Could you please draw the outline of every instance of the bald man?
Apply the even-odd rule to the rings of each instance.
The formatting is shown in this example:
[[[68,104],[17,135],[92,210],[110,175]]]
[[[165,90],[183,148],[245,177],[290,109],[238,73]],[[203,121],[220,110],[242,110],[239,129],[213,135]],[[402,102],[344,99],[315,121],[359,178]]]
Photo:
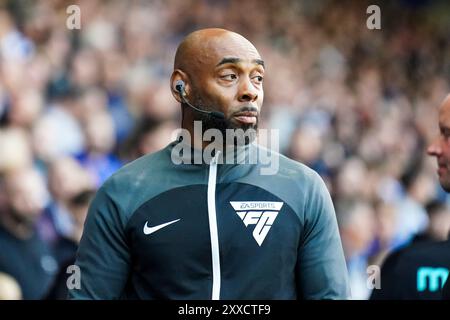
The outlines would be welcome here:
[[[81,287],[70,291],[69,296],[75,299],[270,299],[346,299],[349,295],[347,273],[333,205],[324,183],[314,171],[275,152],[264,149],[278,165],[275,171],[264,175],[259,157],[263,148],[256,144],[256,130],[263,100],[264,62],[255,47],[241,35],[222,29],[203,29],[188,35],[177,49],[170,85],[174,98],[181,103],[183,129],[177,139],[158,152],[142,157],[118,171],[99,190],[90,208],[76,262],[81,272]],[[230,141],[223,136],[230,133],[235,135]]]
[[[437,172],[439,179],[440,184],[445,191],[450,192],[450,94],[444,100],[441,105],[439,109],[439,129],[440,133],[438,137],[433,142],[429,147],[427,151],[430,156],[436,157],[438,168]]]
[[[432,143],[428,149],[428,154],[432,156],[436,157],[438,168],[437,172],[441,186],[446,192],[450,192],[450,93],[444,100],[440,107],[439,116],[439,126],[440,134],[438,138]],[[446,248],[442,251],[442,256],[448,257],[449,261],[447,265],[447,278],[450,270],[450,239],[445,242],[447,244]],[[450,281],[447,281],[443,289],[442,296],[445,300],[450,300]],[[449,234],[450,236],[450,229]]]
[[[441,290],[449,275],[450,271],[450,239],[444,241],[425,241],[417,243],[413,243],[398,250],[389,255],[382,266],[381,273],[381,288],[372,290],[371,300],[439,300],[442,298],[450,299],[450,285],[448,280],[444,291]],[[439,107],[439,127],[440,133],[428,148],[427,153],[431,156],[436,157],[438,167],[437,171],[440,183],[445,191],[450,192],[450,95],[448,95]]]

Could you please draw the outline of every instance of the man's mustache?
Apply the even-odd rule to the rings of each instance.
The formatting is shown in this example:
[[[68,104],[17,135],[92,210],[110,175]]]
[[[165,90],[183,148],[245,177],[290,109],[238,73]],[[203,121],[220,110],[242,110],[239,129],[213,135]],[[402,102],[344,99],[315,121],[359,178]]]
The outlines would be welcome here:
[[[259,116],[259,111],[257,107],[252,106],[248,105],[249,106],[245,106],[236,111],[232,113],[231,117],[232,117],[238,114],[245,112],[250,112],[257,113],[258,118]]]

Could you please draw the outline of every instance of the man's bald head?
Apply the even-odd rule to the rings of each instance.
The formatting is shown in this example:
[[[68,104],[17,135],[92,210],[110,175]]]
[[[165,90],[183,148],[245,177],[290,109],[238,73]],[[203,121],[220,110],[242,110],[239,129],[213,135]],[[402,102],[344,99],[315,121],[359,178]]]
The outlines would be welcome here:
[[[227,129],[257,129],[259,112],[261,108],[264,94],[263,89],[264,63],[255,47],[245,38],[237,33],[222,29],[212,28],[195,31],[188,35],[179,46],[175,55],[174,70],[170,80],[172,93],[175,99],[181,103],[183,114],[183,127],[192,129],[194,121],[202,121],[203,129],[214,128],[223,132]],[[219,120],[209,114],[202,113],[190,108],[186,101],[204,111],[219,112],[224,115],[224,119]],[[183,81],[184,85],[182,93],[176,85],[179,81]]]
[[[450,96],[448,94],[440,106],[439,111],[439,128],[440,134],[432,143],[428,148],[427,153],[431,156],[436,157],[438,168],[438,174],[440,183],[444,190],[450,193]]]
[[[255,58],[261,58],[253,44],[241,35],[237,33],[223,29],[217,28],[209,28],[195,31],[186,36],[179,46],[175,56],[174,69],[179,69],[191,76],[198,73],[199,70],[203,70],[209,66],[214,65],[220,61],[220,57],[225,56],[236,56],[236,52],[246,52],[255,56]]]

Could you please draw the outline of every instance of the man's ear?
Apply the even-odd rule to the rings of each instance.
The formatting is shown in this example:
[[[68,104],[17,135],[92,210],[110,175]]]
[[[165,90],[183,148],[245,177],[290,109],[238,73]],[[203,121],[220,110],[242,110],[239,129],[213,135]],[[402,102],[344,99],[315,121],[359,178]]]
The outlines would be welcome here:
[[[175,69],[172,74],[170,80],[170,85],[172,94],[176,100],[180,103],[184,102],[182,101],[180,93],[176,90],[176,84],[178,80],[182,80],[185,84],[184,89],[186,93],[186,95],[189,95],[190,89],[190,87],[187,75],[182,71],[179,69]]]

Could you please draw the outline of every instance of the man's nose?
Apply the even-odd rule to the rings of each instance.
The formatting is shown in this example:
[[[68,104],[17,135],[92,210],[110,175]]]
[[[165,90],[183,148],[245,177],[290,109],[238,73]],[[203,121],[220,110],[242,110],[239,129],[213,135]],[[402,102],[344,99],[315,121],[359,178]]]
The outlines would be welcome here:
[[[439,156],[441,153],[441,149],[438,138],[437,140],[436,138],[429,146],[427,150],[428,155],[433,156]]]
[[[258,98],[258,89],[254,86],[250,80],[251,79],[245,79],[247,80],[243,80],[240,86],[239,95],[239,101],[244,102],[253,102],[257,100]]]

